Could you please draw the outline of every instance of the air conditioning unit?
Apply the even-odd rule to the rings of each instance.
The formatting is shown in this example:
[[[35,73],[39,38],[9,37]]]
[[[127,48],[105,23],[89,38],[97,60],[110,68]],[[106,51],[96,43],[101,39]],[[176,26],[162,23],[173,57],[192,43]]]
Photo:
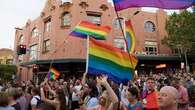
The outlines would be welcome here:
[[[62,5],[63,4],[68,3],[72,3],[72,0],[61,0]]]

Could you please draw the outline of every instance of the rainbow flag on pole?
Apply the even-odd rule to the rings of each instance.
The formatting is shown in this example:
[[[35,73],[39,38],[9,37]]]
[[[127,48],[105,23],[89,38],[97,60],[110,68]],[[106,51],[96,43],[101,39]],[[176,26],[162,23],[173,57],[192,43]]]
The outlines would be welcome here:
[[[113,0],[113,2],[115,6],[116,11],[118,11],[129,8],[134,7],[153,7],[165,9],[183,9],[193,6],[191,5],[195,5],[195,0]]]
[[[95,24],[91,23],[87,21],[81,21],[70,34],[72,36],[73,36],[85,39],[87,38],[87,36],[93,37],[93,38],[101,40],[105,40],[108,35],[111,30],[112,29],[108,26],[98,26]]]
[[[95,75],[100,75],[104,74],[108,75],[108,78],[118,83],[126,83],[133,78],[134,74],[134,70],[136,66],[138,61],[137,58],[132,55],[130,55],[126,52],[122,51],[122,50],[107,44],[100,41],[98,41],[92,38],[90,38],[89,41],[89,45],[88,64],[88,74]]]
[[[125,26],[126,38],[127,46],[129,53],[133,53],[135,48],[135,41],[136,43],[135,39],[135,35],[132,25],[131,20],[127,20],[129,21],[125,21],[125,24],[126,28]]]
[[[48,79],[57,80],[55,79],[59,78],[60,74],[60,72],[53,68],[51,68],[48,73]]]

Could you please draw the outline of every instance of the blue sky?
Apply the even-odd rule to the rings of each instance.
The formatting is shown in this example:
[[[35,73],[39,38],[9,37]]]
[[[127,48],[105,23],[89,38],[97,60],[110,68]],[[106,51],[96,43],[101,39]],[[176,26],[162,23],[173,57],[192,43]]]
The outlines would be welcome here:
[[[14,47],[15,27],[23,27],[26,22],[29,18],[32,19],[34,19],[39,16],[41,11],[43,8],[46,1],[47,0],[0,0],[0,48],[11,48],[13,49]],[[144,8],[145,11],[155,11],[155,9],[151,8]],[[170,14],[170,11],[169,12]]]

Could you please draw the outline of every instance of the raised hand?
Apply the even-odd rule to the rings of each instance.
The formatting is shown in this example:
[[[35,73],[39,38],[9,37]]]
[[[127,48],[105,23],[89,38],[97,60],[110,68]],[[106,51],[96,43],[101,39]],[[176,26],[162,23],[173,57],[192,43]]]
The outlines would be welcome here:
[[[101,76],[96,78],[98,84],[105,86],[107,83],[108,85],[107,78],[109,77],[105,76]]]

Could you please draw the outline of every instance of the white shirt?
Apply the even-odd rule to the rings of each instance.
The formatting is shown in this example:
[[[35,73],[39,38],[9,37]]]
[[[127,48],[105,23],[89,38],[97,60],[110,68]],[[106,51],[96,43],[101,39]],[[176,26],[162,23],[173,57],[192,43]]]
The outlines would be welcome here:
[[[75,88],[76,92],[73,92],[72,95],[72,101],[78,101],[79,99],[78,95],[77,97],[77,92],[78,94],[81,90],[82,86],[80,85],[76,85],[75,87],[74,85],[74,90]]]
[[[124,87],[122,90],[121,95],[121,101],[124,105],[128,106],[129,105],[129,101],[128,100],[125,96],[126,92],[128,88],[125,86]]]
[[[33,98],[31,99],[31,105],[35,105],[36,107],[37,103],[38,103],[38,100],[36,98],[38,98],[40,100],[40,96],[36,95],[36,96],[33,96]],[[37,97],[35,98],[35,97]]]

